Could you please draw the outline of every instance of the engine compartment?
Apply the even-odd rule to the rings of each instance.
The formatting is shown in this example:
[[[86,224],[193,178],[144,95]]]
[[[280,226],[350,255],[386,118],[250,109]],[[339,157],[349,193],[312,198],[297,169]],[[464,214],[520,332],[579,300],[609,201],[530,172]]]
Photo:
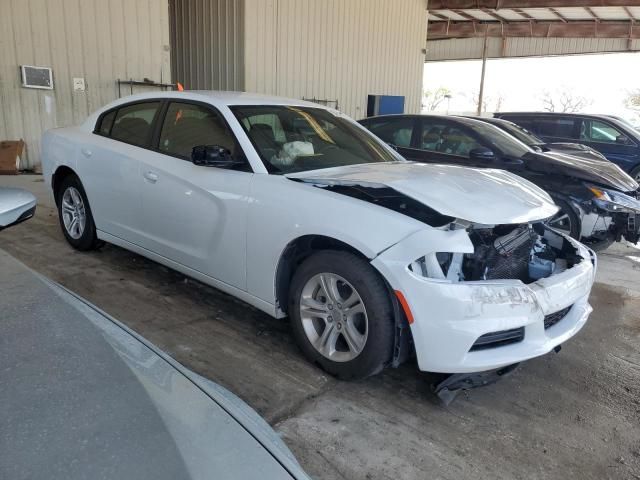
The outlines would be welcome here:
[[[575,247],[562,236],[540,223],[534,224],[502,225],[489,226],[475,225],[468,227],[467,231],[474,247],[474,254],[437,253],[436,258],[446,278],[455,281],[476,281],[483,280],[516,279],[528,284],[540,279],[570,268],[582,260]]]

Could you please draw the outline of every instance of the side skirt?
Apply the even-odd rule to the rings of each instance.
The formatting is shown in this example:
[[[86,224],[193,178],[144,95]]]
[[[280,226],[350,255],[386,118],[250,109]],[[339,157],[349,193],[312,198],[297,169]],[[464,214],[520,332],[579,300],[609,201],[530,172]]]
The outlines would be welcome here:
[[[275,305],[254,296],[245,291],[192,269],[146,249],[100,230],[97,230],[97,237],[101,240],[118,246],[138,254],[186,275],[203,283],[218,289],[245,302],[258,309],[274,317],[277,317]]]

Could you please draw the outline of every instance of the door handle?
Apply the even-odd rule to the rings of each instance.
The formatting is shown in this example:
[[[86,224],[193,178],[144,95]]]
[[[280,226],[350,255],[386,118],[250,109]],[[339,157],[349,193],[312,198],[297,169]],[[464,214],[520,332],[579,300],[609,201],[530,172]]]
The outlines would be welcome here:
[[[144,178],[151,183],[156,183],[158,179],[158,175],[150,171],[148,171],[143,174],[143,176]]]
[[[84,148],[80,151],[82,151],[83,155],[87,157],[91,157],[92,155],[92,151],[86,148]]]

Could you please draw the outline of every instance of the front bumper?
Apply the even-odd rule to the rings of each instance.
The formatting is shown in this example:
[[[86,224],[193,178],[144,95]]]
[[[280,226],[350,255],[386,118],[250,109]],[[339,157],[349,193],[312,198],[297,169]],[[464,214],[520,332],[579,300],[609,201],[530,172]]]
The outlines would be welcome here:
[[[454,283],[422,277],[411,272],[407,266],[417,256],[416,245],[431,245],[438,236],[432,231],[420,231],[385,251],[373,260],[372,264],[383,274],[394,290],[402,291],[414,318],[411,327],[419,368],[424,371],[448,373],[462,373],[496,369],[545,354],[572,337],[584,326],[592,309],[588,301],[597,266],[596,254],[575,240],[568,239],[578,250],[583,260],[571,268],[529,284],[516,280],[471,281]],[[524,327],[524,338],[517,343],[476,351],[470,350],[480,336],[489,333],[514,329]],[[434,251],[461,251],[468,246],[462,232],[456,235],[448,231],[442,247]],[[555,313],[571,306],[567,314],[554,325],[546,329],[544,325],[545,316]]]

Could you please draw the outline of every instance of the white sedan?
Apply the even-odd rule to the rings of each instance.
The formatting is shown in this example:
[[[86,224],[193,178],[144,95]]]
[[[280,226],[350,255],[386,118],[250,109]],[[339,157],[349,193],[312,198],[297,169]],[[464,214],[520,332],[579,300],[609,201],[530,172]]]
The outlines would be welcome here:
[[[295,337],[306,357],[340,378],[359,378],[379,372],[386,365],[397,365],[415,351],[420,370],[455,374],[496,369],[547,353],[582,329],[591,310],[588,300],[595,273],[595,255],[578,242],[548,229],[540,222],[558,211],[548,195],[531,183],[505,171],[405,162],[395,151],[340,112],[307,102],[247,94],[191,91],[136,95],[118,100],[90,116],[81,126],[48,131],[43,137],[43,169],[56,201],[65,238],[76,249],[91,250],[105,241],[129,249],[237,297],[275,317],[289,316]]]

